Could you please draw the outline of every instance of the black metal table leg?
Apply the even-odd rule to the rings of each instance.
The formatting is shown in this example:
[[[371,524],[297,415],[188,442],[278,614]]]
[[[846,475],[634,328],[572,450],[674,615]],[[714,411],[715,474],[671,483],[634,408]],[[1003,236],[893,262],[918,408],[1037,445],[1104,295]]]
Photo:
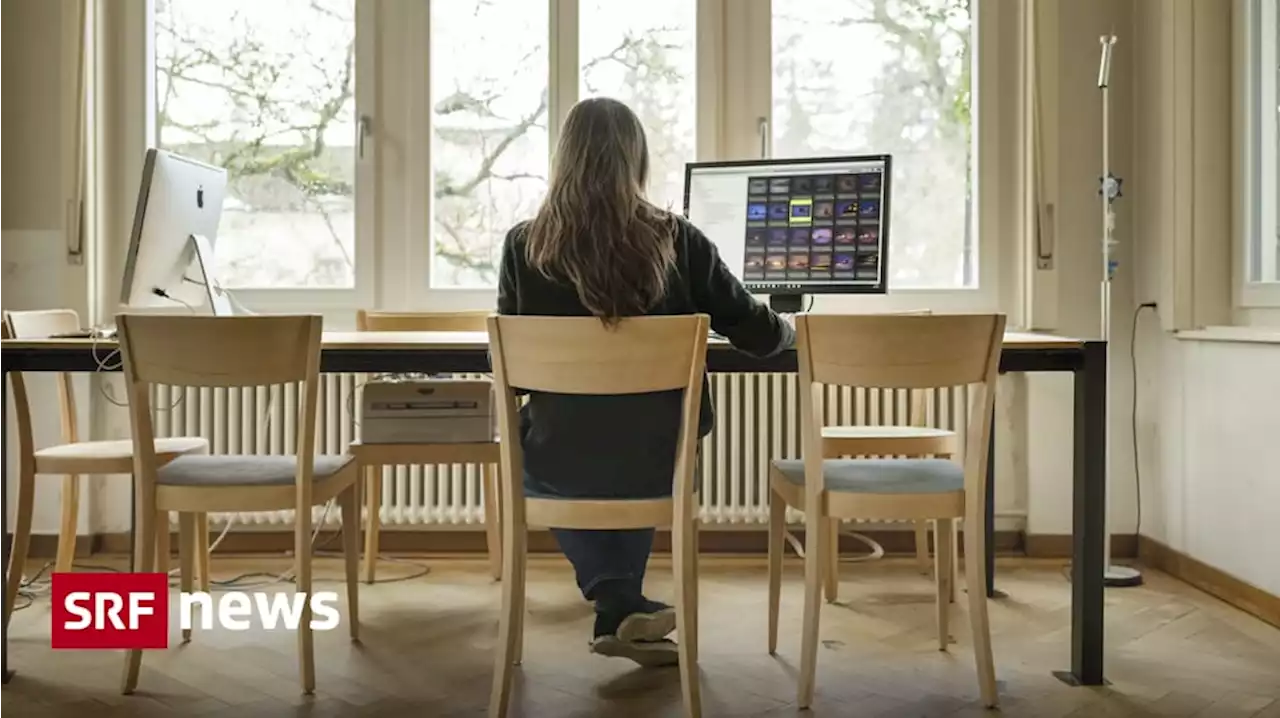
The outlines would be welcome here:
[[[1075,374],[1073,532],[1071,670],[1054,673],[1063,681],[1075,685],[1104,685],[1104,589],[1105,567],[1104,544],[1106,493],[1106,343],[1099,341],[1085,342],[1082,366]]]
[[[992,428],[989,435],[988,456],[986,471],[986,485],[984,501],[985,515],[985,546],[986,594],[988,598],[1003,598],[1007,595],[995,589],[995,556],[996,552],[995,539],[995,457],[995,411],[993,407]]]
[[[3,488],[6,498],[3,509],[0,513],[0,540],[3,544],[3,564],[6,570],[9,570],[11,548],[7,520],[8,513],[7,492],[8,467],[7,458],[8,420],[3,422],[3,434],[0,440],[0,469],[3,473]],[[3,634],[0,638],[2,645],[0,649],[0,671],[2,671],[2,682],[7,685],[13,674],[8,665],[8,637],[6,620],[2,628]],[[0,411],[7,412],[8,369],[4,367],[0,380]],[[7,596],[6,592],[4,611],[9,609]]]

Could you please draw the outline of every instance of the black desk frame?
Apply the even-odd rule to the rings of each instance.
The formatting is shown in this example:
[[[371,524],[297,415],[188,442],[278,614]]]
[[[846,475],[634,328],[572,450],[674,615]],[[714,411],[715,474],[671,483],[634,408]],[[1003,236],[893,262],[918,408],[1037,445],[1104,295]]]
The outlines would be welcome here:
[[[1104,685],[1104,538],[1106,495],[1106,342],[1088,340],[1076,346],[1050,347],[1006,345],[1001,356],[1000,373],[1068,372],[1074,374],[1074,455],[1071,669],[1054,674],[1071,685]],[[488,350],[407,345],[376,348],[329,346],[322,350],[321,371],[327,373],[427,372],[440,373],[485,373],[490,372]],[[0,399],[7,411],[8,375],[12,371],[92,373],[100,370],[89,344],[69,344],[5,350],[0,356],[3,372]],[[708,350],[708,371],[722,373],[794,372],[798,369],[794,350],[761,361],[718,345]],[[998,598],[1001,594],[994,589],[994,460],[988,462],[986,507],[988,596]],[[3,682],[7,684],[13,673],[9,666],[7,625],[3,637]],[[9,566],[8,510],[2,511],[5,568]],[[0,456],[7,479],[7,421]]]

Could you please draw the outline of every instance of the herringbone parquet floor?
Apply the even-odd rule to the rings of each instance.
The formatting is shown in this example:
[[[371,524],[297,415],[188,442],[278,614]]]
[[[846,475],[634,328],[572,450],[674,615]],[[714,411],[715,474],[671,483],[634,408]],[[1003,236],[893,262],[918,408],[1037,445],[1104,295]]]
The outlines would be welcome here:
[[[1165,576],[1149,571],[1143,588],[1111,590],[1107,599],[1108,688],[1068,688],[1050,675],[1068,665],[1069,589],[1060,562],[1002,561],[998,584],[1009,596],[990,604],[1002,704],[1000,715],[980,709],[961,595],[951,624],[956,643],[948,654],[935,650],[931,583],[904,560],[845,566],[840,604],[823,606],[816,715],[837,717],[1022,716],[1034,717],[1197,716],[1204,718],[1280,717],[1280,632]],[[191,644],[180,645],[175,627],[172,649],[146,654],[139,693],[124,697],[117,692],[122,660],[118,652],[51,651],[47,597],[15,614],[11,628],[11,664],[19,673],[3,691],[3,714],[17,718],[98,718],[138,716],[397,718],[483,716],[489,691],[500,591],[479,562],[433,559],[428,576],[361,587],[362,644],[352,645],[343,630],[317,634],[318,693],[304,698],[299,689],[294,637],[286,632],[197,632]],[[587,653],[591,617],[562,559],[535,559],[532,569],[524,664],[517,678],[517,715],[562,718],[596,716],[674,716],[680,713],[678,677],[673,669],[639,670],[624,661]],[[761,559],[714,559],[703,561],[701,662],[705,715],[778,718],[797,714],[794,697],[800,615],[800,565],[792,563],[784,590],[780,656],[770,658],[765,649],[765,571]],[[287,560],[215,559],[215,574],[285,570]],[[669,563],[655,558],[649,589],[658,598],[669,596]],[[317,576],[336,589],[341,565],[328,559],[318,562]],[[380,572],[388,578],[410,574],[415,568],[387,562]]]

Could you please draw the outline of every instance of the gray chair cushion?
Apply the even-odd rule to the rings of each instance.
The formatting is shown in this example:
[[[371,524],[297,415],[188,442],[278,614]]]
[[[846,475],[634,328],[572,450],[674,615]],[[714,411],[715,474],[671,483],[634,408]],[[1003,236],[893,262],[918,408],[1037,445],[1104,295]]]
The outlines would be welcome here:
[[[294,484],[297,470],[297,457],[290,455],[187,455],[176,458],[158,470],[158,484],[180,486],[265,486]],[[347,455],[320,455],[315,458],[313,474],[315,480],[319,481],[332,476],[354,461],[354,457]]]
[[[944,493],[962,490],[964,486],[963,468],[953,461],[940,459],[854,459],[850,460],[824,460],[823,465],[826,490],[838,492],[888,494],[921,494]],[[803,460],[774,460],[772,465],[793,484],[805,485]]]

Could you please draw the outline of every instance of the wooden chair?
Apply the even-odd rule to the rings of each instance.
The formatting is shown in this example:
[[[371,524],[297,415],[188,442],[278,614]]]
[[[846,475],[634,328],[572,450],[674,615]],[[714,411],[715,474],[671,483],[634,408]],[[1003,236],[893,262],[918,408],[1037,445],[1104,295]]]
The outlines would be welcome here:
[[[503,537],[503,606],[489,715],[493,718],[507,716],[514,666],[522,661],[527,527],[609,530],[671,526],[676,598],[679,661],[685,716],[701,715],[697,654],[697,514],[694,475],[709,318],[699,315],[624,319],[617,327],[607,328],[595,318],[499,316],[488,319],[502,449]],[[593,500],[526,498],[522,487],[523,463],[515,390],[588,395],[612,395],[684,390],[683,409],[671,498],[636,500]]]
[[[498,483],[499,445],[495,436],[494,441],[479,443],[368,444],[358,440],[352,443],[349,450],[357,459],[366,478],[368,514],[365,537],[365,580],[374,583],[379,543],[382,484],[381,468],[388,465],[414,465],[480,464],[482,475],[487,547],[492,574],[496,580],[501,576],[501,530]],[[373,312],[362,310],[358,313],[358,330],[363,331],[396,332],[486,332],[488,313],[419,313]]]
[[[938,649],[947,651],[953,552],[951,545],[955,520],[964,519],[965,572],[980,693],[986,706],[995,707],[997,698],[985,592],[984,531],[984,500],[991,416],[1005,322],[1003,315],[903,316],[837,316],[801,315],[796,321],[800,384],[803,459],[772,461],[769,548],[769,649],[776,652],[785,512],[788,505],[805,511],[805,594],[798,701],[801,708],[809,708],[813,698],[817,655],[821,583],[832,518],[883,520],[932,520],[938,525],[936,559]],[[828,459],[831,450],[822,437],[821,393],[825,384],[871,388],[934,389],[970,385],[972,397],[963,465],[948,459]]]
[[[907,422],[890,425],[825,426],[822,432],[825,457],[856,457],[951,458],[956,454],[958,438],[955,431],[926,426],[928,394],[925,390],[908,390]],[[828,602],[835,602],[838,597],[840,519],[832,519],[829,535],[831,545],[827,571],[824,577],[824,594]],[[914,522],[917,561],[921,572],[927,575],[931,567],[929,544],[930,521],[918,520]],[[895,316],[914,315],[931,315],[930,309],[888,313]]]
[[[341,507],[350,637],[358,639],[359,468],[351,455],[317,456],[315,452],[321,332],[322,324],[319,316],[261,316],[231,317],[119,315],[117,320],[134,442],[138,534],[134,553],[139,572],[151,572],[155,554],[157,512],[179,512],[181,590],[191,591],[195,516],[208,511],[295,510],[295,590],[309,596],[312,592],[312,507],[336,499]],[[149,387],[157,383],[184,387],[241,388],[279,385],[297,387],[296,447],[294,455],[233,455],[183,456],[160,466],[152,449],[153,433]],[[315,674],[311,607],[304,603],[298,630],[301,677],[305,693],[314,692]],[[127,651],[122,692],[131,694],[137,685],[142,651]]]
[[[61,373],[57,377],[63,443],[35,450],[30,407],[25,381],[20,371],[11,374],[18,440],[19,468],[16,518],[7,577],[4,622],[8,624],[21,583],[29,546],[34,503],[35,481],[36,476],[62,475],[61,516],[54,572],[71,571],[75,553],[81,477],[85,475],[130,475],[133,471],[133,444],[130,440],[108,441],[80,441],[76,418],[76,401],[71,375]],[[6,311],[3,326],[3,338],[46,338],[56,334],[79,331],[82,327],[78,315],[72,310]],[[158,462],[167,462],[181,455],[208,452],[208,442],[198,436],[156,439],[154,450]],[[104,351],[104,363],[109,352]],[[167,544],[161,548],[167,554]]]

